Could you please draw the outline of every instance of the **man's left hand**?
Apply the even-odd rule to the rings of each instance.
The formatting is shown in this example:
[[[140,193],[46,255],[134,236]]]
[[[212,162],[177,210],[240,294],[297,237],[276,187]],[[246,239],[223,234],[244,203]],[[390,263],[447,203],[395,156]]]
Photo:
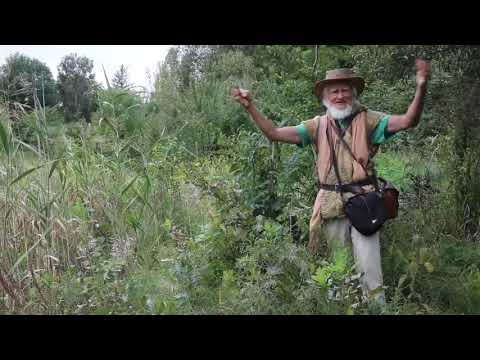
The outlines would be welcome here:
[[[426,85],[430,77],[431,70],[431,66],[430,62],[425,60],[420,59],[416,59],[416,70],[417,68],[416,81],[418,86],[422,86]]]

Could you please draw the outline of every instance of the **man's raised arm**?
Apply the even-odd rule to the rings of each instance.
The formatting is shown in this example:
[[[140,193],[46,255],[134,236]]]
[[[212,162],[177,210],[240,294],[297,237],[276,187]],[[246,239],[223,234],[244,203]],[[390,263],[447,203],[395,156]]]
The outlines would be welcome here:
[[[256,124],[266,137],[272,142],[276,141],[293,144],[301,144],[301,139],[295,127],[287,127],[277,128],[271,120],[263,116],[258,110],[253,102],[249,91],[244,89],[234,88],[232,91],[233,98],[245,107]]]
[[[408,109],[407,113],[403,115],[393,115],[390,119],[388,125],[388,132],[392,134],[396,133],[400,131],[415,127],[419,121],[423,110],[424,100],[427,90],[427,85],[430,75],[430,63],[424,60],[416,59],[416,66],[417,70],[416,79],[417,85],[414,99]]]

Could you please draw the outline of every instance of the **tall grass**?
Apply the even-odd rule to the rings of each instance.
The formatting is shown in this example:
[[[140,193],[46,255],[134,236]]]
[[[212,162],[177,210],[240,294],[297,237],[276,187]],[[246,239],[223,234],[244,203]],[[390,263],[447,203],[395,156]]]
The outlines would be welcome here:
[[[35,139],[35,144],[25,143],[15,136],[10,125],[9,111],[3,109],[0,123],[1,157],[0,183],[2,216],[0,233],[2,234],[0,272],[1,303],[5,312],[38,312],[45,313],[72,312],[79,303],[65,300],[64,291],[70,286],[60,287],[61,282],[78,280],[109,268],[115,272],[124,272],[133,264],[150,268],[160,261],[166,247],[176,247],[192,230],[192,219],[200,219],[189,208],[196,199],[192,189],[172,177],[170,160],[156,150],[142,148],[139,138],[120,139],[105,132],[106,122],[82,127],[72,136],[68,135],[69,128],[61,130],[53,141],[49,137],[47,112],[40,106],[22,116],[36,119],[31,129]],[[98,147],[101,138],[103,148]],[[112,132],[116,129],[110,126]]]

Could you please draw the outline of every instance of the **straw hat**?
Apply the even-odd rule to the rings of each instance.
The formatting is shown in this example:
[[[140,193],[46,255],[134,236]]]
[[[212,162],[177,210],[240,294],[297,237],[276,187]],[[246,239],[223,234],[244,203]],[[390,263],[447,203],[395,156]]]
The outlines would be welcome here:
[[[351,83],[357,90],[357,94],[359,95],[363,92],[365,85],[365,80],[361,77],[355,74],[351,69],[345,68],[331,70],[326,72],[326,76],[324,80],[320,80],[316,81],[315,86],[315,93],[320,99],[323,95],[323,90],[326,86],[339,81],[346,81]]]

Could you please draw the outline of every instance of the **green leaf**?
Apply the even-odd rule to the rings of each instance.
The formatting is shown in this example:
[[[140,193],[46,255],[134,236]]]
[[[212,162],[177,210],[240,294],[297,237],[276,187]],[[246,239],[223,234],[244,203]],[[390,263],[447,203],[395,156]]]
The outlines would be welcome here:
[[[124,211],[124,213],[134,204],[138,197],[136,196],[134,197],[133,197],[127,205]]]
[[[145,182],[144,187],[144,191],[146,195],[150,190],[151,188],[151,182],[149,177],[146,171],[144,173]]]
[[[10,271],[10,275],[14,269],[21,263],[36,246],[41,242],[42,238],[41,238],[35,242],[25,253],[23,253],[11,268]]]
[[[104,105],[107,105],[111,107],[113,111],[114,109],[114,105],[109,102],[105,101],[102,101],[103,106]],[[101,118],[100,120],[102,120]]]
[[[122,152],[126,150],[127,148],[132,147],[133,147],[132,144],[133,141],[135,141],[135,139],[132,139],[128,141],[120,150],[120,152]]]
[[[139,199],[142,203],[142,204],[148,207],[151,211],[155,211],[151,205],[150,202],[148,202],[144,196],[142,196],[135,188],[136,198]]]
[[[129,106],[126,110],[128,111],[129,110],[136,107],[140,107],[142,105],[138,104],[136,104]]]
[[[171,220],[167,218],[166,220],[165,218],[165,221],[163,225],[164,229],[168,232],[170,232],[172,228],[172,224],[173,225]]]
[[[48,174],[48,179],[50,179],[55,169],[58,165],[60,160],[58,159],[54,161],[50,169],[49,176]]]
[[[42,156],[37,150],[30,145],[23,142],[17,139],[16,142],[20,144],[33,152],[38,156],[41,158]]]
[[[0,123],[0,139],[7,155],[10,153],[10,149],[9,134],[5,125],[1,122]]]
[[[115,126],[113,124],[108,118],[104,117],[99,120],[99,125],[100,127],[103,121],[116,133],[117,139],[119,135],[117,130]]]
[[[128,144],[128,147],[133,150],[138,154],[141,156],[144,154],[138,149],[132,145],[130,144]],[[125,150],[123,149],[123,147],[121,151]],[[124,148],[126,148],[125,146]]]
[[[432,273],[434,271],[434,267],[431,263],[427,262],[425,262],[424,265],[427,271],[427,272]]]
[[[122,197],[123,196],[133,184],[136,180],[138,177],[138,175],[134,177],[124,188],[121,192]]]
[[[397,285],[397,288],[400,288],[407,278],[407,275],[405,274],[403,274],[400,278]]]
[[[83,220],[87,220],[88,218],[88,212],[83,203],[79,200],[69,209],[69,214],[79,219]]]
[[[38,169],[43,167],[46,164],[42,164],[42,165],[32,168],[26,171],[19,176],[10,183],[10,186],[19,181],[26,176]]]

